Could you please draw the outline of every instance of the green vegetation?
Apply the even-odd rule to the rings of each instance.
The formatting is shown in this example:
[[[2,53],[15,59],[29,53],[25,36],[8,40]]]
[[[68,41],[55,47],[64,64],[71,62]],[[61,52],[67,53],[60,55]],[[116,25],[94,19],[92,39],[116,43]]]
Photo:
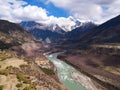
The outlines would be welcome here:
[[[32,90],[32,88],[28,86],[29,87],[26,87],[22,90]]]
[[[22,83],[19,83],[15,86],[18,88],[22,87]]]
[[[11,70],[16,67],[11,66],[6,67],[7,70]]]
[[[7,67],[5,68],[7,69],[2,69],[0,70],[0,74],[3,75],[7,76],[8,74],[12,74],[11,71],[13,69],[17,67],[9,66]]]
[[[24,83],[29,84],[30,82],[30,80],[22,73],[18,73],[17,75],[17,79],[21,82],[22,81]]]
[[[0,54],[0,61],[3,61],[7,59],[9,57],[4,56],[6,55]]]
[[[36,84],[35,83],[31,83],[31,84],[23,89],[24,90],[33,90],[36,86]]]
[[[41,69],[45,74],[50,75],[54,75],[55,74],[53,70],[45,68],[41,68]]]
[[[10,72],[9,70],[5,69],[1,70],[0,69],[0,74],[3,75],[7,76]]]
[[[1,52],[0,53],[0,61],[3,61],[9,58],[10,58],[10,56],[11,52],[9,50],[5,50]]]
[[[0,90],[3,90],[3,87],[5,86],[1,85],[0,86]]]
[[[19,66],[21,67],[27,67],[28,65],[23,64],[21,65]]]

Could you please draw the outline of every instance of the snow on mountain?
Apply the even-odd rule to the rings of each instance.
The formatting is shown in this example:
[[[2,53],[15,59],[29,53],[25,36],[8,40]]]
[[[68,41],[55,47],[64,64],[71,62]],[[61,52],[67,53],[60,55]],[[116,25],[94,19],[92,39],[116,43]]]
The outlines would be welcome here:
[[[19,24],[22,26],[27,30],[29,31],[32,30],[36,29],[43,30],[49,30],[53,32],[58,32],[56,33],[65,34],[63,33],[68,32],[73,30],[77,28],[83,28],[80,30],[84,30],[84,29],[92,26],[95,24],[92,22],[86,22],[82,21],[82,22],[78,19],[74,19],[73,17],[69,17],[68,19],[67,17],[67,21],[65,18],[58,19],[60,20],[58,21],[57,22],[53,24],[53,23],[48,25],[40,23],[39,23],[32,21],[24,21]]]
[[[25,29],[29,30],[30,29],[34,29],[35,28],[45,30],[50,30],[54,32],[59,32],[59,31],[63,33],[63,31],[66,32],[70,31],[82,25],[82,22],[80,20],[76,19],[71,16],[67,18],[62,17],[58,19],[54,22],[47,24],[40,23],[32,21],[24,21],[20,23],[21,25],[25,27]]]

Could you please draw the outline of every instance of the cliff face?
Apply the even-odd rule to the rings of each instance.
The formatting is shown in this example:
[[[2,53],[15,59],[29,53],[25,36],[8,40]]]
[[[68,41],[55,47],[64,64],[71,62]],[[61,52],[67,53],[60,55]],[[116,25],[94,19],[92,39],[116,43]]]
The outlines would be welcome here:
[[[64,86],[59,83],[54,79],[50,76],[54,75],[52,76],[56,75],[52,69],[52,66],[49,61],[45,68],[41,66],[45,66],[43,65],[38,65],[40,64],[35,62],[38,61],[43,61],[47,62],[47,59],[44,57],[42,52],[43,48],[43,47],[40,41],[36,41],[33,36],[32,36],[21,27],[18,25],[13,23],[7,22],[9,21],[0,20],[0,88],[2,88],[4,90],[12,90],[14,87],[14,90],[19,90],[17,89],[24,90],[65,90]]]

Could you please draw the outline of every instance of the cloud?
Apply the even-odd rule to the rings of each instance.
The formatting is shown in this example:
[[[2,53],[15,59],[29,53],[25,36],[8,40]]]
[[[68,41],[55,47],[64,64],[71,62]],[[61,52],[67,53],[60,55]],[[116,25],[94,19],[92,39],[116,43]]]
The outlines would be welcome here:
[[[69,18],[59,17],[59,18],[52,16],[48,16],[48,12],[47,10],[37,6],[33,6],[28,4],[25,2],[21,0],[6,0],[6,1],[4,4],[1,0],[0,3],[0,19],[8,20],[12,22],[18,23],[22,21],[34,21],[44,24],[59,24],[61,26],[65,24],[69,24],[69,23],[73,25],[74,23],[75,22],[70,22]]]
[[[40,22],[48,20],[49,18],[47,15],[47,10],[44,9],[40,7],[36,6],[29,5],[25,2],[21,0],[7,0],[3,3],[4,2],[0,1],[0,19],[3,19],[8,20],[12,22],[28,21],[33,21],[31,20],[36,21],[42,21]]]
[[[100,23],[105,22],[107,20],[120,14],[120,0],[46,0],[48,1],[44,0],[44,2],[46,1],[49,5],[49,3],[53,3],[56,7],[62,8],[69,11],[70,14],[74,17],[78,18],[82,20],[89,20]]]
[[[46,25],[57,24],[61,27],[65,26],[63,25],[67,26],[63,28],[69,28],[67,29],[71,30],[71,26],[74,26],[75,24],[76,23],[69,18],[71,17],[66,18],[62,17],[57,18],[59,17],[49,16],[48,17],[48,12],[47,10],[37,6],[30,5],[25,2],[21,0],[6,0],[6,1],[4,4],[1,0],[0,3],[0,19],[8,20],[12,22],[19,23],[22,21],[35,21],[39,23],[46,24]]]
[[[19,9],[14,9],[12,13],[13,14],[15,18],[25,21],[30,21],[28,20],[33,21],[31,20],[36,21],[40,21],[38,20],[44,21],[48,19],[47,12],[46,10],[39,7],[35,6],[28,5],[28,6],[17,8]]]
[[[119,13],[120,15],[120,0],[39,0],[45,3],[47,6],[50,3],[54,4],[57,7],[62,8],[69,12],[70,15],[75,18],[78,18],[83,21],[91,21],[99,23],[102,23],[109,19],[118,15]],[[66,24],[74,25],[74,22],[69,19],[71,18],[58,17],[60,18],[50,15],[52,16],[48,16],[48,14],[49,12],[45,9],[44,8],[33,5],[30,5],[26,2],[22,0],[5,0],[4,4],[3,1],[4,0],[0,0],[0,19],[3,19],[8,20],[12,22],[18,22],[18,23],[22,21],[34,21],[45,24],[53,24],[57,23],[58,24],[62,27],[65,23],[67,27],[68,26],[70,26]]]

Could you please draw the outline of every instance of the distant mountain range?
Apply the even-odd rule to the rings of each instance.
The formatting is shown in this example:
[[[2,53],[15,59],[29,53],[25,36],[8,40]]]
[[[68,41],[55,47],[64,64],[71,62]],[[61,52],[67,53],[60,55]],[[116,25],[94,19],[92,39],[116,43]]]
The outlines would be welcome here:
[[[42,39],[40,40],[45,41],[45,43],[49,42],[50,43],[56,41],[59,43],[59,42],[63,41],[64,44],[67,43],[65,44],[74,43],[72,42],[77,43],[87,43],[85,44],[90,43],[115,43],[120,42],[119,35],[120,37],[120,29],[119,31],[120,25],[120,16],[118,16],[100,25],[96,25],[95,23],[89,22],[80,22],[79,20],[75,20],[71,18],[70,17],[71,22],[75,21],[75,25],[70,27],[72,28],[71,29],[73,28],[73,30],[68,30],[70,29],[68,27],[66,32],[65,26],[66,27],[67,27],[66,24],[63,26],[62,27],[57,24],[46,25],[34,22],[33,21],[29,22],[21,22],[20,25],[22,26],[33,35],[38,39]]]
[[[48,38],[50,42],[49,43],[53,41],[54,43],[54,41],[58,41],[60,39],[69,38],[73,37],[72,38],[76,37],[80,35],[82,35],[82,33],[87,31],[95,27],[96,25],[94,23],[90,22],[83,22],[85,23],[78,21],[80,20],[75,20],[71,18],[70,19],[71,22],[67,23],[67,24],[60,26],[58,24],[44,25],[46,24],[37,23],[33,21],[24,21],[20,23],[21,26],[28,31],[34,36],[38,39],[39,39],[45,42],[46,44],[47,42],[45,41],[48,41]],[[73,22],[75,23],[74,26],[70,24],[68,24],[72,22],[73,24]]]
[[[67,32],[72,30],[82,25],[82,22],[79,20],[75,19],[71,17],[70,17],[65,21],[64,19],[60,21],[55,23],[47,24],[40,23],[33,21],[23,21],[19,24],[21,25],[26,29],[28,30],[36,28],[38,29],[45,30],[49,30],[55,32],[59,32],[59,30],[61,34],[61,31]]]
[[[24,29],[28,31],[29,32],[38,39],[47,43],[46,40],[46,39],[50,39],[48,40],[53,41],[59,38],[62,38],[65,33],[65,31],[60,28],[57,24],[53,25],[49,25],[48,27],[48,25],[44,25],[39,23],[33,22],[35,21],[32,21],[28,22],[21,22],[20,25],[24,27]]]
[[[90,31],[86,33],[81,37],[81,41],[85,43],[120,43],[120,15],[102,24]]]
[[[65,34],[66,38],[71,39],[80,39],[81,36],[85,33],[90,31],[94,28],[98,26],[94,23],[92,22],[84,22],[86,23],[81,23],[81,25],[71,31],[67,33],[66,32],[66,36]]]

